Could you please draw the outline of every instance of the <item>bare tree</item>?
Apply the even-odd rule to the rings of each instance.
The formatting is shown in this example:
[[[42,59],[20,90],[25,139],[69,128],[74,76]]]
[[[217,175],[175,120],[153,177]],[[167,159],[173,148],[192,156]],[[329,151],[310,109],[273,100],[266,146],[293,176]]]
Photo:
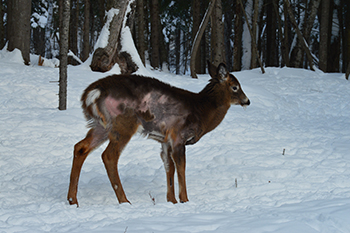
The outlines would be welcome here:
[[[7,27],[8,39],[8,51],[12,51],[16,48],[21,50],[23,59],[25,64],[29,66],[30,60],[30,54],[29,56],[30,48],[30,33],[31,25],[30,27],[31,7],[31,0],[8,0],[8,23]]]
[[[302,62],[303,64],[303,54],[304,56],[302,42],[303,44],[305,40],[308,44],[311,32],[317,12],[321,0],[311,0],[303,21],[302,20],[301,29],[301,33],[302,33],[304,40],[299,39],[299,37],[297,37],[297,45],[293,48],[291,60],[293,61],[292,67],[298,67],[300,68],[303,67]]]
[[[314,71],[314,65],[312,56],[307,44],[306,43],[302,34],[299,29],[298,25],[295,19],[289,0],[284,0],[286,8],[287,12],[288,10],[289,17],[291,21],[292,25],[296,32],[298,39],[304,43],[301,43],[303,49],[307,56],[308,61],[310,65],[310,69]]]
[[[59,29],[60,33],[60,57],[59,80],[59,110],[66,110],[67,100],[67,66],[68,58],[67,60],[68,48],[69,31],[70,11],[70,0],[61,0],[63,1],[59,1],[60,21],[60,25]]]

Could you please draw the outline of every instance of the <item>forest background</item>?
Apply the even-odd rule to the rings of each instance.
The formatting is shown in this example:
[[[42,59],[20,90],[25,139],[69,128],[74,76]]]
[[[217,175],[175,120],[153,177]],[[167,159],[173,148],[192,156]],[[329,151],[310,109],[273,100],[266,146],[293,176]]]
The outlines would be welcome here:
[[[214,3],[214,9],[211,14],[209,23],[205,29],[195,61],[196,73],[206,73],[206,60],[226,63],[230,71],[236,71],[255,68],[260,66],[267,67],[292,67],[312,69],[316,67],[325,72],[345,72],[350,65],[350,1],[346,0],[201,0],[184,1],[164,0],[135,0],[133,6],[134,15],[129,23],[135,45],[142,61],[156,69],[165,70],[178,74],[188,74],[191,56],[191,50],[195,36],[210,2]],[[11,51],[16,47],[12,45],[11,41],[20,40],[22,54],[25,62],[29,64],[29,53],[40,55],[44,58],[59,58],[59,27],[61,18],[59,11],[59,3],[69,1],[45,0],[2,0],[0,6],[0,50],[7,44],[7,49]],[[75,65],[85,61],[95,50],[95,44],[106,21],[106,13],[119,0],[70,0],[69,41],[69,49],[75,56],[69,56],[69,63]]]

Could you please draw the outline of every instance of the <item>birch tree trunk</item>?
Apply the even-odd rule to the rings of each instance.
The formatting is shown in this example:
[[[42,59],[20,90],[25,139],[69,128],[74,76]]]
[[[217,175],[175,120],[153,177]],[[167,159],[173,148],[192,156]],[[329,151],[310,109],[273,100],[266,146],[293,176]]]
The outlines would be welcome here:
[[[60,21],[59,33],[60,33],[60,56],[59,79],[59,110],[66,110],[67,100],[67,65],[68,57],[67,59],[68,49],[69,30],[70,12],[70,0],[61,0],[63,1],[59,1]]]
[[[252,46],[253,50],[252,53],[256,53],[257,54],[257,58],[262,72],[264,75],[265,71],[263,65],[262,65],[260,57],[259,57],[256,44],[254,40],[252,40]],[[239,0],[244,16],[245,16],[247,25],[250,35],[252,35],[252,33],[251,28],[249,23],[247,14],[246,13],[243,5],[242,0]]]
[[[222,19],[222,7],[221,0],[216,0],[215,3],[211,16],[211,51],[212,63],[216,66],[220,64],[221,62],[225,62],[224,39],[224,27]]]

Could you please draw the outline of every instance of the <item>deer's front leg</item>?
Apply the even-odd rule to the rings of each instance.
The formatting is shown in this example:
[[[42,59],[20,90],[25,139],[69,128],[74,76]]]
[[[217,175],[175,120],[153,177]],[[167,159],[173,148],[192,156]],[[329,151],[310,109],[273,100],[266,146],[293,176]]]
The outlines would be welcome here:
[[[179,198],[181,203],[187,202],[188,200],[186,186],[185,168],[186,166],[185,149],[185,145],[180,144],[173,146],[173,148],[172,157],[176,167],[178,177],[179,189]]]
[[[176,198],[175,197],[174,184],[174,180],[175,166],[173,161],[171,157],[172,149],[169,143],[162,143],[162,146],[161,157],[163,161],[165,170],[166,171],[167,189],[167,201],[176,204],[177,202]]]

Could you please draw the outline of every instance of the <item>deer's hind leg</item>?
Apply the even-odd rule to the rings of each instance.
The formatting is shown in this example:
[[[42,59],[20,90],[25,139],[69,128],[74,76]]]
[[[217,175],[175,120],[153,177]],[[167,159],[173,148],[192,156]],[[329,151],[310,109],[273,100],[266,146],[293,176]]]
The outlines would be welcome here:
[[[78,185],[81,169],[85,160],[91,151],[99,146],[107,140],[107,131],[101,126],[99,125],[89,130],[85,138],[79,142],[74,146],[73,160],[70,178],[70,183],[68,192],[67,199],[71,205],[76,204],[78,207],[77,194]]]
[[[105,151],[103,152],[102,157],[110,182],[115,193],[118,199],[119,203],[129,202],[130,203],[126,197],[124,190],[121,183],[118,171],[118,161],[121,153],[124,148],[136,132],[139,125],[138,120],[132,111],[127,111],[122,115],[117,116],[113,123],[112,129],[109,134],[108,137],[110,141]]]

